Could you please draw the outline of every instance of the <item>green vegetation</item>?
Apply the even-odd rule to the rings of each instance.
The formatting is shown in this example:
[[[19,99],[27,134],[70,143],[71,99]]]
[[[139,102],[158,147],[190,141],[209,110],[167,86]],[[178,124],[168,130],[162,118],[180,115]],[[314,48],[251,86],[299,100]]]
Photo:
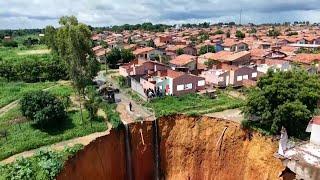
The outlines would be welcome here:
[[[121,32],[125,30],[141,30],[148,31],[159,32],[163,32],[167,29],[173,26],[161,24],[154,24],[147,22],[145,23],[133,25],[126,24],[119,26],[112,26],[110,30],[117,32]]]
[[[7,82],[0,79],[0,85],[1,89],[0,94],[0,108],[20,98],[26,93],[31,91],[40,90],[41,90],[52,86],[56,84],[53,82],[32,83],[16,82]]]
[[[115,68],[118,63],[127,63],[133,60],[135,57],[132,52],[131,50],[127,50],[125,49],[121,50],[117,48],[113,48],[109,54],[108,54],[106,58],[107,60],[107,66],[108,64],[111,68]]]
[[[17,119],[23,118],[19,112],[19,108],[14,108],[8,112],[3,116],[0,119],[1,126],[0,131],[4,130],[8,132],[8,137],[0,139],[0,160],[4,159],[15,154],[25,151],[38,148],[42,146],[49,145],[58,142],[70,139],[75,137],[79,137],[87,135],[96,132],[106,131],[106,124],[102,118],[98,118],[92,122],[92,127],[89,126],[89,120],[87,120],[89,116],[88,112],[84,110],[83,115],[85,120],[83,123],[81,119],[81,114],[78,110],[68,111],[68,117],[57,128],[53,128],[49,130],[43,131],[41,129],[37,129],[33,123],[26,121],[18,122]],[[10,120],[7,118],[12,118]]]
[[[51,180],[55,179],[55,178],[62,169],[65,161],[72,156],[77,152],[83,148],[83,145],[78,144],[72,147],[67,147],[62,151],[58,152],[45,150],[42,150],[36,153],[33,157],[27,158],[19,158],[16,162],[6,165],[0,166],[0,179],[23,180],[42,180],[46,179]]]
[[[144,105],[153,109],[157,117],[165,116],[173,114],[183,113],[188,114],[195,114],[199,115],[204,114],[221,111],[228,109],[237,108],[242,106],[243,102],[239,99],[234,98],[230,97],[225,94],[221,93],[216,99],[212,99],[204,94],[204,96],[195,94],[190,94],[178,97],[172,96],[167,96],[163,98],[152,100]]]
[[[49,92],[41,91],[34,91],[25,94],[20,101],[21,109],[23,116],[24,116],[29,120],[31,120],[38,126],[42,129],[51,129],[52,127],[53,126],[58,127],[66,117],[65,107],[61,101],[56,97],[50,93]]]
[[[235,36],[240,39],[246,38],[245,37],[245,33],[244,33],[239,30],[238,31],[237,29],[236,34]]]
[[[274,28],[272,28],[272,29],[268,31],[267,36],[274,37],[274,38],[281,35],[280,31]]]
[[[210,52],[211,53],[215,53],[215,46],[209,45],[205,45],[206,46],[202,46],[200,49],[199,53],[200,55],[205,54]]]
[[[180,55],[184,54],[184,50],[180,48],[176,50],[176,54],[179,55]]]
[[[298,32],[294,31],[292,32],[290,32],[286,35],[289,36],[293,36],[298,35]]]
[[[123,125],[121,120],[120,117],[119,113],[116,110],[116,104],[111,104],[104,102],[103,101],[100,105],[100,108],[103,109],[107,116],[107,120],[110,124],[111,122],[112,127],[116,129],[120,128]]]
[[[320,48],[314,48],[316,49],[312,48],[300,48],[295,52],[298,54],[302,53],[311,54],[319,54],[320,52]]]
[[[309,121],[316,110],[318,101],[320,97],[320,83],[318,75],[309,75],[305,70],[295,69],[287,72],[277,72],[269,71],[266,76],[262,77],[257,83],[257,87],[253,89],[248,93],[248,97],[244,107],[243,112],[247,120],[243,122],[243,126],[251,128],[261,129],[271,134],[275,134],[279,133],[282,127],[286,128],[289,136],[304,139],[307,135],[305,131]]]

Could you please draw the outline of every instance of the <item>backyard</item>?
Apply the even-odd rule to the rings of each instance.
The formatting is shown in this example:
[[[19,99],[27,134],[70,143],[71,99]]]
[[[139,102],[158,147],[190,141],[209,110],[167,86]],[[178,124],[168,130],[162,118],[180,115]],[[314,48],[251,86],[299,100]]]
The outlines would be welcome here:
[[[150,102],[144,103],[145,106],[152,109],[155,113],[156,117],[159,117],[173,114],[177,114],[181,113],[191,115],[199,115],[222,111],[228,109],[240,108],[243,104],[243,100],[229,96],[224,93],[219,93],[217,99],[212,99],[206,95],[190,94],[178,97],[172,96],[166,96],[166,97],[153,100]]]

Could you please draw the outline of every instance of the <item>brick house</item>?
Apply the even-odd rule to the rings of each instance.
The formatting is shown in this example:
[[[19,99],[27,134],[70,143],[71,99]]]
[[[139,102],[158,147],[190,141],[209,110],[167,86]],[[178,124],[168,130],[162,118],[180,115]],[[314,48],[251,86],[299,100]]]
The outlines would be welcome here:
[[[130,61],[132,62],[123,65],[119,67],[119,74],[124,77],[138,75],[146,75],[146,74],[160,70],[164,70],[168,68],[167,66],[161,63],[154,61],[149,61],[138,59],[139,60]]]
[[[159,71],[155,72],[154,74],[150,74],[140,78],[140,82],[143,88],[146,89],[154,89],[159,88],[162,93],[166,95],[171,95],[178,96],[190,93],[194,93],[205,88],[205,80],[204,78],[189,74],[168,69],[169,70]]]
[[[255,69],[248,67],[240,67],[242,68],[238,68],[230,70],[224,73],[219,76],[219,81],[218,85],[221,87],[226,87],[230,85],[236,87],[242,86],[244,80],[251,80],[256,81],[259,76],[263,74],[261,73],[260,73]]]
[[[185,54],[181,54],[183,55],[178,56],[172,60],[170,61],[170,65],[174,70],[179,69],[182,71],[186,72],[190,72],[196,70],[197,66],[197,57],[195,56]]]

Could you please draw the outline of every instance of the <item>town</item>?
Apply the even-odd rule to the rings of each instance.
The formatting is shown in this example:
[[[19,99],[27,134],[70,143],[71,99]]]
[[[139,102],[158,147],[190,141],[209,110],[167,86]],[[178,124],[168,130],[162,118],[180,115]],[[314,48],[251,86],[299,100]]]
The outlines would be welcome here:
[[[15,179],[29,180],[56,179],[192,179],[320,179],[320,23],[305,21],[298,21],[278,23],[243,23],[241,8],[239,22],[211,22],[155,24],[147,21],[134,24],[96,26],[82,22],[83,19],[72,15],[55,18],[55,25],[50,24],[38,29],[0,29],[0,180]]]

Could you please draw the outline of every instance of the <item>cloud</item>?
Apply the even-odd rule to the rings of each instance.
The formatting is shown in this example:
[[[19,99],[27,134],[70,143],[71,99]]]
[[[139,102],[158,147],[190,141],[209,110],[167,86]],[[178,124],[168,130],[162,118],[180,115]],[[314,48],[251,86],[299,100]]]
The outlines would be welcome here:
[[[8,1],[0,1],[0,29],[13,28],[42,28],[49,24],[56,25],[59,17],[66,15],[76,15],[80,21],[95,26],[103,26],[124,24],[126,23],[131,24],[140,23],[148,21],[155,23],[169,23],[173,24],[177,23],[211,21],[209,22],[232,21],[238,22],[239,17],[239,13],[242,8],[244,23],[252,22],[257,23],[292,21],[304,21],[308,20],[312,22],[319,21],[320,13],[320,0],[290,0],[285,1],[279,0],[187,0],[97,0],[79,0],[75,1],[69,0],[55,0],[51,1],[37,0],[12,0]]]

